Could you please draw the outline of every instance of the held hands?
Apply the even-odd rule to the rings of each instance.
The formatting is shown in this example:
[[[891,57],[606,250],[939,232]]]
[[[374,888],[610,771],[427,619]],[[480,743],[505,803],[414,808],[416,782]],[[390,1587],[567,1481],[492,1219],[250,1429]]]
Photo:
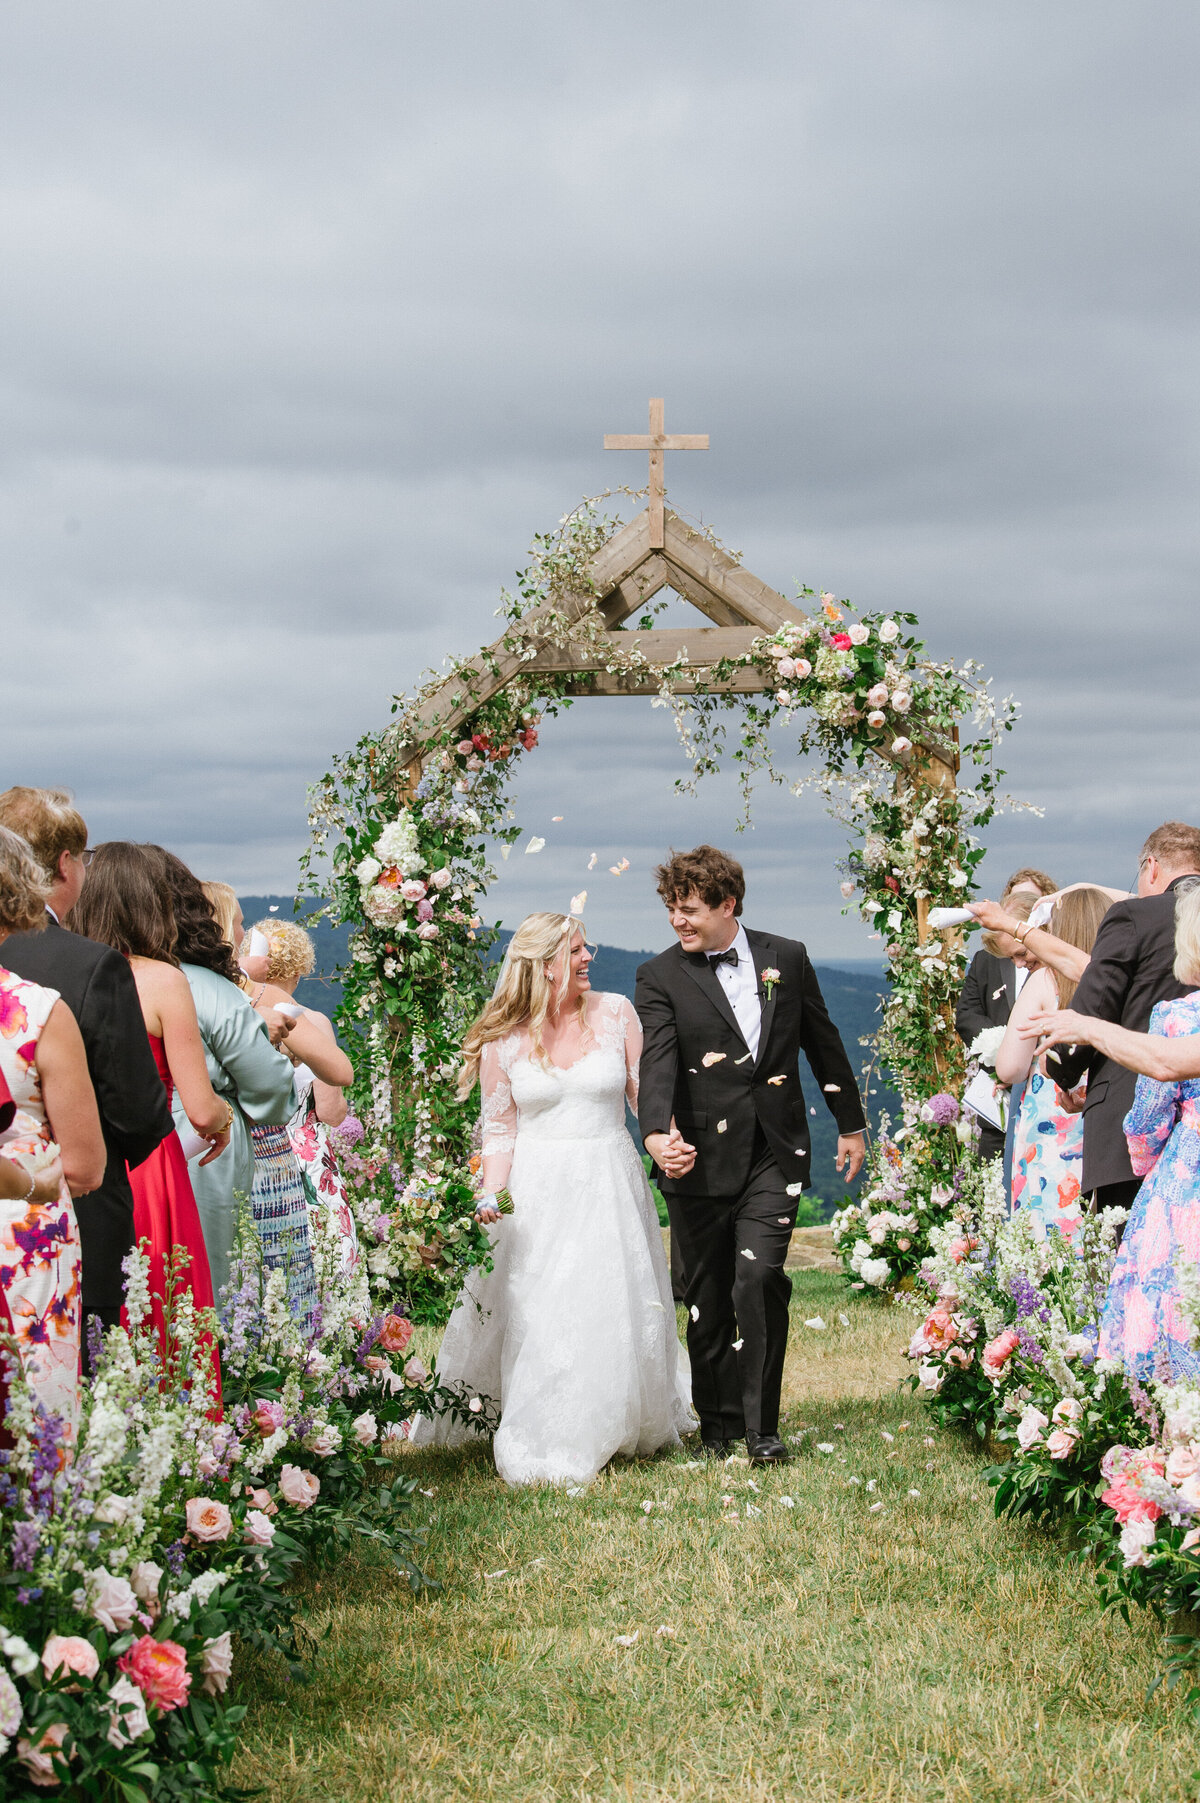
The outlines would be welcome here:
[[[684,1140],[673,1119],[669,1133],[653,1133],[645,1138],[644,1145],[654,1162],[668,1178],[676,1179],[687,1175],[696,1163],[696,1148]]]
[[[848,1184],[853,1181],[862,1167],[865,1159],[865,1140],[862,1132],[839,1135],[835,1163],[835,1168],[840,1174],[844,1165],[848,1166],[845,1173],[845,1180]]]

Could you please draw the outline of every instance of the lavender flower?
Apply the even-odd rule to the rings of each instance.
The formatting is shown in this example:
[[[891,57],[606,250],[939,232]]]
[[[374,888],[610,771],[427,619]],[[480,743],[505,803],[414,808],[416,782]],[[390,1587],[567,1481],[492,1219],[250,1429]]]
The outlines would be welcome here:
[[[934,1096],[920,1108],[920,1118],[927,1123],[942,1126],[950,1125],[957,1121],[960,1111],[958,1101],[949,1092],[940,1092]]]

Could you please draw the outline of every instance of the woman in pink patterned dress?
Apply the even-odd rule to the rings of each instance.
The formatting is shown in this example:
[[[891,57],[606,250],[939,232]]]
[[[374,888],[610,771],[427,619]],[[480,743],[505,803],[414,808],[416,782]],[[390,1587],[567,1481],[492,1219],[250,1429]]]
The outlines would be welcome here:
[[[73,1015],[53,990],[37,986],[0,967],[0,1072],[17,1111],[5,1139],[5,1154],[29,1171],[29,1193],[14,1199],[0,1199],[0,1287],[25,1376],[38,1403],[64,1422],[64,1438],[73,1438],[79,1408],[80,1302],[80,1253],[72,1197],[97,1188],[103,1179],[106,1154],[81,1036]],[[14,932],[41,930],[45,921],[46,888],[25,840],[0,827],[0,943]],[[37,1181],[61,1160],[56,1182]]]

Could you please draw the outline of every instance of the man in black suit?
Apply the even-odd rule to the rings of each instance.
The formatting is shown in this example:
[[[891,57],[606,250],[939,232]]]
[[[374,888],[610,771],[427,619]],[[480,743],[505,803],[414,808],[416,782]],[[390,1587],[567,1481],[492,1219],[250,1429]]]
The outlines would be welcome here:
[[[57,991],[73,1013],[82,1034],[107,1152],[105,1176],[100,1188],[74,1200],[81,1246],[85,1360],[87,1316],[96,1315],[105,1327],[118,1323],[123,1296],[122,1260],[134,1244],[133,1199],[126,1168],[139,1166],[173,1129],[172,1117],[149,1043],[135,983],[127,961],[110,948],[70,932],[59,923],[80,895],[85,877],[86,827],[66,791],[17,787],[0,794],[0,823],[26,838],[52,885],[45,931],[11,936],[4,942],[4,964],[18,975]]]
[[[1019,942],[1007,933],[991,932],[984,935],[982,945],[971,960],[957,1006],[955,1020],[956,1030],[968,1049],[979,1034],[994,1026],[1006,1026],[1023,980],[1021,974],[1031,961]],[[1024,867],[1009,878],[1000,901],[1004,907],[1027,901],[1031,907],[1042,897],[1055,893],[1057,886],[1044,872]],[[1004,1155],[1005,1133],[985,1121],[980,1122],[979,1156],[985,1159]]]
[[[782,1463],[788,1456],[777,1431],[791,1284],[783,1269],[796,1213],[796,1197],[811,1184],[808,1118],[799,1078],[799,1054],[805,1052],[839,1127],[837,1167],[853,1179],[863,1163],[865,1119],[852,1067],[827,1011],[803,944],[744,928],[740,921],[746,880],[740,865],[713,847],[673,855],[655,874],[680,943],[639,968],[634,1002],[645,1035],[640,1067],[639,1126],[667,1203],[672,1235],[682,1248],[693,1390],[705,1451],[724,1457],[744,1434],[752,1463]]]
[[[1070,1005],[1073,1011],[1144,1033],[1154,1004],[1190,993],[1195,988],[1175,979],[1175,897],[1200,881],[1200,830],[1172,821],[1157,829],[1146,841],[1138,863],[1137,896],[1117,903],[1104,915],[1086,968]],[[1094,1207],[1130,1206],[1141,1184],[1133,1174],[1122,1124],[1134,1097],[1136,1074],[1084,1045],[1053,1049],[1047,1056],[1047,1069],[1064,1092],[1076,1087],[1086,1071],[1088,1081],[1084,1108],[1083,1191],[1092,1196]]]

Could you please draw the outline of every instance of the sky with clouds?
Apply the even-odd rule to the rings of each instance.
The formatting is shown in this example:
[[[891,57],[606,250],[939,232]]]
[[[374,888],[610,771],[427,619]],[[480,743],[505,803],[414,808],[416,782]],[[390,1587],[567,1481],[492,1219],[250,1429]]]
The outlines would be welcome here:
[[[712,449],[667,460],[672,504],[707,522],[785,595],[804,581],[873,608],[913,609],[935,656],[979,657],[1025,717],[1006,749],[1011,788],[1046,811],[996,823],[987,876],[1031,860],[1066,879],[1130,880],[1141,837],[1164,817],[1200,820],[1195,784],[1197,521],[1197,65],[1200,19],[1192,0],[752,0],[415,5],[399,0],[212,0],[191,9],[149,0],[9,0],[0,17],[0,569],[13,731],[7,780],[69,784],[100,838],[156,838],[245,891],[290,891],[305,833],[305,787],[431,665],[494,636],[493,609],[535,534],[606,483],[644,481],[644,459],[601,450],[602,433],[643,430],[648,396],[665,395],[668,429],[710,432]],[[724,779],[682,801],[670,719],[639,701],[586,701],[552,724],[518,781],[518,818],[548,846],[505,865],[493,913],[565,904],[598,850],[588,927],[609,944],[657,946],[665,933],[648,871],[662,848],[712,837],[742,855],[750,873],[749,918],[804,937],[821,957],[869,955],[863,927],[841,915],[834,865],[844,843],[815,800],[764,794],[752,833],[734,835],[735,795]]]

